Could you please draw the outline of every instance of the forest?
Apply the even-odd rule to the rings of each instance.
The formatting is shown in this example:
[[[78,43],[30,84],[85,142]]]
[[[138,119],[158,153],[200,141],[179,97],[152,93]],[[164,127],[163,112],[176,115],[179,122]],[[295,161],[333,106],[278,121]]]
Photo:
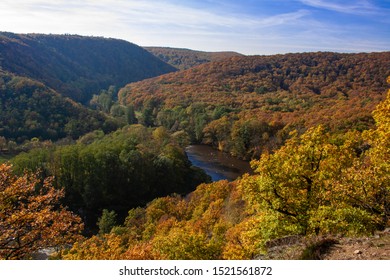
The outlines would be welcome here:
[[[265,153],[257,160],[251,162],[256,175],[246,175],[234,182],[220,181],[209,184],[201,184],[189,196],[183,197],[173,195],[155,199],[145,207],[130,210],[123,224],[119,225],[112,223],[113,213],[106,212],[101,219],[101,230],[98,235],[78,242],[69,250],[65,250],[61,256],[64,259],[241,259],[266,258],[268,249],[274,241],[287,236],[301,238],[313,236],[327,236],[326,242],[337,242],[328,236],[351,236],[372,235],[376,230],[389,227],[389,196],[390,164],[388,159],[390,155],[390,90],[386,100],[380,103],[374,111],[375,128],[360,132],[352,130],[345,134],[343,139],[335,139],[329,131],[320,125],[309,129],[300,135],[295,131],[282,147],[271,153]]]
[[[389,225],[389,186],[390,116],[390,90],[387,98],[377,106],[373,113],[375,128],[360,132],[352,129],[341,138],[336,138],[321,125],[309,129],[300,135],[295,131],[282,147],[271,153],[265,153],[257,160],[251,161],[255,175],[246,175],[234,182],[220,181],[197,186],[196,190],[185,196],[177,194],[156,198],[145,206],[130,209],[123,223],[118,224],[116,212],[104,210],[98,222],[99,233],[91,237],[78,240],[71,249],[64,249],[57,257],[66,260],[85,259],[246,259],[263,258],[267,256],[267,250],[275,240],[285,237],[308,238],[312,236],[367,236]],[[337,241],[327,238],[328,243]]]
[[[15,34],[6,32],[0,32],[0,65],[3,70],[22,76],[28,77],[41,82],[64,95],[78,102],[86,104],[91,98],[93,94],[112,85],[121,87],[130,82],[137,81],[175,71],[175,68],[161,61],[144,49],[127,41],[97,37],[89,37],[74,35]]]
[[[145,49],[163,61],[171,65],[180,70],[184,70],[206,63],[216,61],[221,61],[228,58],[236,56],[242,56],[244,55],[234,52],[209,52],[197,51],[186,49],[171,48],[161,47],[145,47]]]
[[[144,206],[154,198],[169,195],[173,193],[184,195],[194,190],[200,183],[210,181],[209,177],[201,170],[192,166],[186,157],[181,144],[183,140],[181,133],[170,134],[162,127],[152,129],[139,125],[128,126],[106,135],[100,130],[89,133],[80,138],[75,144],[55,146],[48,148],[37,148],[20,154],[11,160],[14,172],[21,175],[26,169],[34,173],[40,169],[40,177],[53,177],[53,185],[57,188],[63,188],[66,194],[63,202],[73,211],[81,215],[88,231],[93,231],[96,227],[96,222],[103,209],[113,210],[121,217],[126,216],[129,209],[140,206]]]
[[[366,130],[374,124],[371,114],[377,104],[384,99],[387,86],[385,77],[389,76],[390,52],[362,54],[312,53],[265,56],[234,57],[221,61],[208,63],[183,71],[168,74],[136,83],[129,84],[119,91],[119,103],[133,106],[135,110],[147,113],[148,117],[147,125],[162,125],[171,131],[184,130],[190,134],[192,141],[209,144],[232,155],[249,160],[259,157],[263,150],[271,150],[283,143],[289,132],[295,129],[302,132],[310,127],[322,124],[334,132],[342,134],[349,129]]]
[[[390,52],[353,54],[331,53],[303,53],[267,56],[244,56],[231,53],[206,53],[177,49],[155,48],[156,56],[137,46],[119,40],[71,35],[49,35],[0,33],[0,259],[30,259],[43,248],[56,248],[52,259],[272,259],[272,245],[285,240],[298,240],[308,248],[315,242],[335,244],[339,237],[371,236],[389,226],[390,156],[390,69]],[[214,182],[203,170],[191,165],[184,148],[192,144],[204,144],[250,162],[254,174],[245,174],[231,182],[223,180]],[[161,61],[159,57],[181,69],[177,69]],[[308,258],[302,254],[293,258]],[[121,79],[115,71],[124,75]]]
[[[3,140],[0,150],[7,150],[12,152],[16,145],[35,138],[43,141],[48,140],[54,141],[68,137],[75,139],[91,131],[98,129],[103,129],[106,133],[115,130],[121,125],[119,121],[104,115],[96,111],[90,110],[63,96],[38,81],[28,78],[14,75],[0,70],[0,136]]]

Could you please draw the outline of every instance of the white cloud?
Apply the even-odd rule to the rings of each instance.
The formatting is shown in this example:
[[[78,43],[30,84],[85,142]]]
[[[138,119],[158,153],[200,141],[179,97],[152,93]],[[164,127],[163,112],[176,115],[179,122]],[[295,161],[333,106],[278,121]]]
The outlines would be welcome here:
[[[259,29],[288,24],[290,25],[301,18],[307,15],[307,11],[302,10],[270,16],[259,15],[255,17],[242,14],[236,14],[226,13],[223,9],[215,10],[195,8],[167,1],[147,0],[88,0],[84,1],[66,0],[3,0],[0,4],[0,29],[7,31],[22,33],[75,33],[83,35],[94,35],[120,38],[129,40],[138,44],[149,45],[165,40],[165,45],[181,44],[191,48],[190,42],[199,41],[205,44],[208,42],[211,49],[214,41],[217,47],[221,47],[221,40],[225,40],[224,47],[227,48],[226,40],[231,40]]]
[[[320,0],[300,0],[300,2],[304,4],[312,7],[321,8],[342,13],[360,15],[371,15],[379,13],[379,9],[370,2],[366,0],[350,1],[337,1],[339,2]]]
[[[268,14],[266,10],[258,9],[258,16],[253,12],[247,14],[235,12],[232,2],[227,9],[222,4],[207,6],[205,1],[200,5],[198,1],[196,7],[185,5],[186,1],[162,0],[1,0],[0,5],[0,30],[21,33],[48,33],[61,34],[65,33],[111,37],[124,39],[139,45],[148,46],[154,45],[189,48],[212,51],[225,50],[233,50],[249,54],[255,54],[283,52],[289,48],[293,51],[307,51],[321,49],[325,46],[336,47],[341,45],[348,30],[335,24],[323,23],[316,19],[311,11],[312,7],[332,10],[345,13],[352,9],[355,14],[363,11],[376,11],[367,1],[356,1],[348,0],[339,5],[335,1],[313,0],[297,0],[308,5],[307,10],[286,9],[278,13]],[[348,31],[355,31],[353,27]]]

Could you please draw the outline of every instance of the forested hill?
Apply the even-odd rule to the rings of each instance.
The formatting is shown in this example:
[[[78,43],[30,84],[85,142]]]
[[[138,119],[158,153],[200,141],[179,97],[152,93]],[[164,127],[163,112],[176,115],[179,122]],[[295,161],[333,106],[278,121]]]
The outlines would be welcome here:
[[[219,61],[236,56],[243,56],[242,54],[235,52],[208,52],[198,51],[187,49],[174,48],[164,47],[145,47],[145,49],[167,63],[181,70],[183,70],[206,63],[215,61]]]
[[[189,131],[192,126],[197,130],[192,132],[196,141],[211,143],[221,149],[246,158],[259,156],[264,143],[258,136],[263,134],[267,142],[274,142],[275,138],[294,129],[302,131],[312,126],[323,124],[335,131],[341,132],[350,129],[366,130],[373,124],[371,113],[377,104],[384,99],[387,87],[385,78],[390,75],[390,52],[350,54],[320,52],[279,55],[234,57],[220,61],[204,64],[193,68],[130,84],[121,90],[119,94],[120,101],[125,104],[133,104],[136,109],[156,113],[148,116],[149,123],[163,125],[172,130],[183,129]],[[264,129],[260,122],[265,122],[273,132]],[[233,148],[241,141],[240,148]]]
[[[86,37],[74,35],[17,34],[0,32],[0,67],[5,71],[37,80],[78,102],[86,103],[90,100],[93,94],[97,94],[101,90],[113,85],[119,88],[130,82],[138,81],[177,70],[160,60],[142,48],[131,43],[121,40],[96,37]]]
[[[228,105],[238,108],[260,108],[264,110],[285,112],[294,111],[303,105],[305,100],[321,98],[344,99],[364,94],[373,98],[377,95],[383,95],[386,90],[386,78],[390,72],[390,51],[381,53],[344,54],[336,53],[309,53],[263,56],[253,56],[235,57],[216,62],[208,63],[183,71],[168,74],[128,85],[122,92],[122,100],[130,102],[146,99],[153,96],[166,103],[178,105],[188,104],[193,101],[200,101],[209,104],[221,104]],[[272,103],[268,98],[273,98]]]
[[[81,105],[63,96],[39,82],[28,78],[14,75],[0,70],[0,140],[3,140],[0,146],[0,154],[5,149],[4,144],[4,140],[8,141],[9,148],[5,150],[12,150],[11,142],[21,143],[34,137],[44,140],[57,140],[66,137],[71,137],[75,139],[93,130],[102,129],[107,132],[114,130],[118,127],[115,121],[98,112],[88,109]]]

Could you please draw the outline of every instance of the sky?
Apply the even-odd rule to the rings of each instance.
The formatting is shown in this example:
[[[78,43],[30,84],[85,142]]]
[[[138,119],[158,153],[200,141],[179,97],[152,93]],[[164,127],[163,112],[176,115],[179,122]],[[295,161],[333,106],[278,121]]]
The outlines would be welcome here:
[[[0,31],[18,33],[75,34],[90,36],[99,36],[122,39],[141,46],[158,46],[184,48],[206,51],[234,51],[249,55],[255,55],[317,51],[357,52],[390,51],[390,0],[180,0],[29,0],[0,0]]]

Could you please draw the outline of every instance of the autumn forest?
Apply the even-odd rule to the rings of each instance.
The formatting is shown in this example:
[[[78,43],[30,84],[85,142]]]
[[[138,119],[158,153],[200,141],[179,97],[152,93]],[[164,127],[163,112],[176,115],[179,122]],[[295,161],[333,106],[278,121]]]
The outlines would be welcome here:
[[[0,259],[34,259],[39,252],[49,248],[54,251],[48,258],[66,260],[133,259],[137,260],[186,259],[315,259],[310,249],[337,242],[340,237],[368,237],[390,227],[390,67],[390,52],[364,53],[338,53],[326,52],[247,56],[233,52],[212,53],[170,48],[144,48],[121,40],[70,35],[17,34],[0,32]],[[186,153],[186,147],[197,144],[209,146],[226,154],[250,163],[252,171],[233,180],[213,181],[206,171],[193,165]],[[304,244],[302,252],[275,256],[272,247],[283,242]]]

